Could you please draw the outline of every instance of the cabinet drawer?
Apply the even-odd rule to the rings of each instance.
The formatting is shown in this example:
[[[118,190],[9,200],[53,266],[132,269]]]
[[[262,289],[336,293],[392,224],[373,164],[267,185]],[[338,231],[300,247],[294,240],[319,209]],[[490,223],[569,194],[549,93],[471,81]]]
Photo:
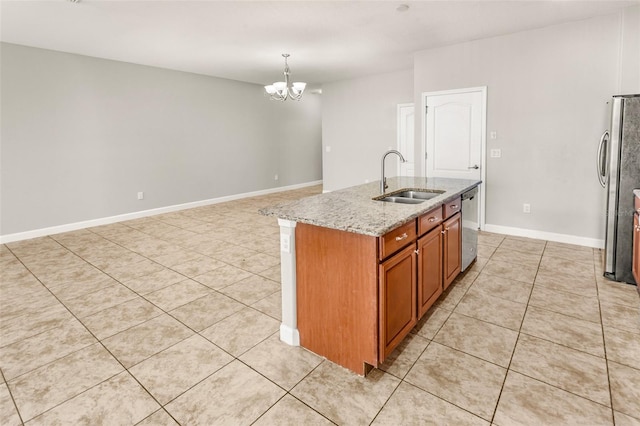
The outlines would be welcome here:
[[[422,235],[441,223],[443,219],[443,209],[441,205],[439,207],[428,212],[418,218],[418,235]]]
[[[408,244],[415,241],[416,237],[416,221],[412,220],[406,224],[399,227],[379,238],[380,244],[380,260],[381,260],[392,254]]]
[[[456,199],[450,201],[445,204],[444,205],[444,217],[445,219],[450,217],[461,210],[461,197],[457,197]]]

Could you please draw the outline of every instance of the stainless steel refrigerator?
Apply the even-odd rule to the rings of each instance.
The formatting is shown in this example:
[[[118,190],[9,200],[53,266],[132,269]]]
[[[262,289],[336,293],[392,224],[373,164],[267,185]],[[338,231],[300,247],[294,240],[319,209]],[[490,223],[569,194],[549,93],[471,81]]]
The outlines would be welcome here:
[[[606,219],[604,275],[612,280],[634,284],[635,282],[632,273],[632,244],[634,207],[633,190],[640,188],[640,95],[613,96],[610,128],[601,137],[597,161],[598,177],[602,186],[606,189]]]

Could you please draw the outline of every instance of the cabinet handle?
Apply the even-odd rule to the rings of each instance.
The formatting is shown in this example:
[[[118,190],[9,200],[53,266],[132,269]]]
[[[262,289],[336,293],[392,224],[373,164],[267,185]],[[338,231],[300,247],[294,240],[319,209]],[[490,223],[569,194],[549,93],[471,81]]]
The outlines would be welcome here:
[[[400,236],[396,236],[395,239],[396,241],[400,241],[407,238],[408,237],[407,233],[404,233]]]
[[[437,220],[437,218],[435,217],[431,217],[427,220],[430,222],[433,222]]]
[[[451,228],[447,227],[446,226],[445,231],[449,231],[449,229]]]
[[[445,234],[447,232],[446,228],[445,230],[441,231],[441,234]]]
[[[640,225],[638,225],[636,226],[635,227],[636,232],[640,232]]]
[[[414,251],[416,255],[419,255],[419,249],[417,249]]]
[[[458,209],[459,207],[458,205],[454,204],[449,206],[452,208],[450,209]]]

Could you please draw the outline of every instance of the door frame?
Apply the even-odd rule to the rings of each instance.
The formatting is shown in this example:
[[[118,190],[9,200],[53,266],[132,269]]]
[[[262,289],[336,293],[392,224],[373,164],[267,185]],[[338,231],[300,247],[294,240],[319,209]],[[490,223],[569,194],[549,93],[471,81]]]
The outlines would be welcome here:
[[[415,106],[413,102],[409,103],[397,103],[397,115],[396,120],[397,132],[397,136],[396,149],[400,152],[401,132],[401,128],[400,124],[401,120],[401,109],[409,107],[414,108],[414,127],[415,125]],[[414,167],[413,176],[416,176],[415,146],[415,128],[414,131],[414,142],[413,147],[414,151],[413,155],[414,159]],[[397,160],[397,165],[398,175],[400,175],[401,166],[401,162],[399,158]]]
[[[421,147],[420,160],[422,168],[422,174],[427,177],[426,144],[426,115],[427,97],[432,96],[458,94],[476,92],[480,92],[482,97],[481,104],[481,158],[480,160],[481,174],[480,178],[483,184],[479,189],[480,194],[479,215],[479,226],[480,230],[484,230],[485,226],[486,200],[486,148],[487,90],[487,86],[472,87],[440,91],[426,92],[421,92]]]

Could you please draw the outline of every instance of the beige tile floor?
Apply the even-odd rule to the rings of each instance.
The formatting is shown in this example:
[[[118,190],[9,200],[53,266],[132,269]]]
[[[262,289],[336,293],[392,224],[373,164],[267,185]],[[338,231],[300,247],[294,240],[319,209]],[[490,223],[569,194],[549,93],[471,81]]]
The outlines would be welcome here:
[[[170,425],[181,424],[221,425],[421,424],[640,425],[640,301],[635,287],[601,279],[600,250],[491,234],[481,234],[478,261],[449,289],[383,366],[363,379],[303,349],[286,346],[278,340],[280,313],[278,226],[275,219],[256,214],[260,207],[317,193],[319,186],[177,212],[0,246],[0,373],[0,424]]]

